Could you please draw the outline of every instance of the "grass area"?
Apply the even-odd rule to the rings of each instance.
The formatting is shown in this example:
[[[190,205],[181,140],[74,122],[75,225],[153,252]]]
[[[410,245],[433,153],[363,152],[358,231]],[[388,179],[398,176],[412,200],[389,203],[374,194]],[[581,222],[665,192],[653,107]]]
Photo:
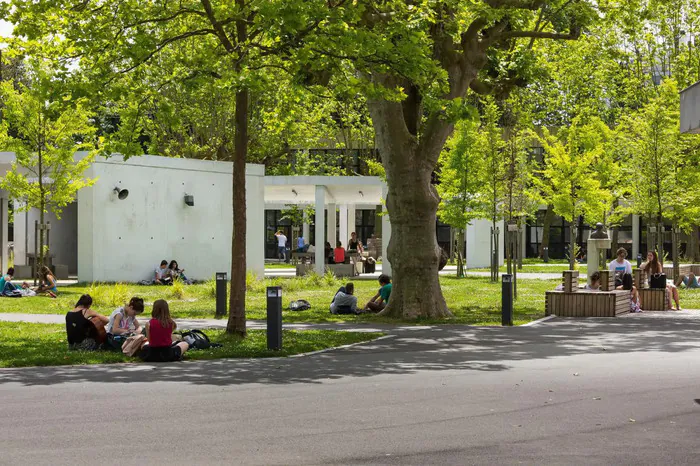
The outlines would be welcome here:
[[[164,287],[144,286],[125,284],[103,285],[80,285],[60,287],[58,299],[39,297],[14,299],[2,298],[0,312],[51,314],[62,314],[71,309],[81,294],[88,293],[94,298],[94,309],[106,315],[133,296],[140,296],[149,304],[160,298],[168,300],[174,318],[213,318],[215,313],[214,286],[213,281],[201,285]],[[328,307],[335,292],[342,282],[331,275],[321,276],[312,275],[304,278],[280,278],[261,280],[249,278],[246,302],[248,319],[266,319],[266,286],[281,286],[283,290],[283,302],[286,307],[292,300],[305,299],[311,303],[312,310],[300,312],[284,311],[284,322],[396,322],[371,315],[349,316],[337,316],[330,314]],[[474,277],[460,279],[442,275],[441,284],[448,306],[455,316],[451,319],[442,320],[438,323],[456,323],[478,325],[500,325],[501,283],[489,283],[488,278]],[[544,291],[554,289],[559,280],[519,280],[519,298],[515,304],[515,324],[522,324],[544,316]],[[354,281],[358,300],[362,305],[377,292],[379,286],[377,281]],[[144,318],[151,312],[147,307]],[[434,321],[420,321],[420,323],[434,323]]]
[[[0,367],[54,366],[60,365],[98,364],[141,361],[139,359],[127,357],[121,353],[108,351],[68,351],[64,326],[28,323],[0,322],[0,332],[2,343],[0,347]],[[223,330],[206,330],[212,341],[223,344],[221,348],[186,352],[185,360],[194,360],[232,358],[250,358],[287,356],[365,341],[380,337],[380,333],[346,332],[322,330],[294,331],[283,331],[283,350],[274,352],[267,350],[265,330],[250,330],[248,338],[242,340],[225,334]]]
[[[561,273],[562,271],[569,270],[568,264],[553,264],[549,265],[543,264],[525,264],[524,262],[522,269],[517,270],[518,273]],[[477,268],[475,269],[467,269],[467,272],[489,272],[490,268]],[[583,264],[579,264],[578,271],[579,269],[580,274],[587,274],[587,265]],[[506,265],[499,268],[499,272],[505,273],[507,269]]]
[[[280,263],[266,263],[265,265],[265,269],[295,269],[296,266],[292,264]]]

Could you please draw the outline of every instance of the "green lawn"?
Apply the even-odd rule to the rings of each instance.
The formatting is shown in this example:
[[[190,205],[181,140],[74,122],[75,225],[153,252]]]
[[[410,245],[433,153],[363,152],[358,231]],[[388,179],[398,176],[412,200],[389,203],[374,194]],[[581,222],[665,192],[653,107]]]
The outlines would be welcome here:
[[[71,309],[81,294],[90,293],[95,301],[93,308],[106,315],[133,296],[141,296],[148,304],[158,299],[166,299],[170,303],[172,315],[177,318],[213,318],[215,313],[214,288],[210,282],[205,284],[179,287],[159,287],[119,284],[115,285],[69,286],[59,288],[59,299],[43,297],[14,299],[2,298],[0,312],[62,314]],[[372,315],[350,316],[334,316],[329,313],[328,307],[335,292],[342,282],[331,276],[296,278],[256,280],[249,279],[247,298],[247,315],[249,319],[266,319],[265,286],[278,285],[283,287],[283,301],[285,308],[292,300],[305,299],[311,303],[313,309],[302,312],[284,311],[285,322],[336,322],[349,321],[394,322]],[[451,319],[438,321],[442,323],[459,323],[477,325],[500,325],[501,283],[490,283],[488,279],[472,277],[461,279],[443,276],[441,280],[442,288],[449,307],[455,316]],[[522,324],[544,316],[544,291],[556,287],[558,280],[521,280],[519,284],[520,295],[515,304],[515,324]],[[377,281],[354,281],[359,302],[364,303],[374,295],[379,287]],[[146,316],[151,311],[147,307]]]
[[[555,264],[551,265],[537,264],[523,264],[523,268],[516,271],[519,273],[560,273],[566,270],[570,270],[568,264]],[[467,272],[489,272],[490,268],[477,268],[475,269],[467,269]],[[581,275],[585,275],[587,272],[587,265],[580,264],[578,269]],[[506,265],[499,268],[499,272],[505,273],[507,270]]]
[[[131,358],[117,352],[103,351],[70,351],[67,347],[64,325],[0,322],[1,343],[0,348],[0,367],[15,367],[96,364],[127,362],[138,362],[138,358]],[[287,356],[371,340],[383,334],[377,333],[347,332],[320,330],[298,331],[283,331],[283,349],[277,352],[267,350],[265,330],[254,330],[249,332],[249,337],[243,340],[226,335],[223,330],[206,330],[213,342],[222,343],[224,347],[215,349],[191,351],[186,354],[185,360]]]

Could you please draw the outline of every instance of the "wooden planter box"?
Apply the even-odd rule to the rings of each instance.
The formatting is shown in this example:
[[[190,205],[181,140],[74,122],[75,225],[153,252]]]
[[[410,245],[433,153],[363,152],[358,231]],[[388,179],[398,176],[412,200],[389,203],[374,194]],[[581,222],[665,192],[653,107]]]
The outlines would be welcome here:
[[[649,311],[667,311],[666,293],[666,289],[651,289],[647,288],[645,289],[638,289],[639,295],[640,297],[642,310]]]
[[[562,317],[613,317],[630,311],[630,291],[620,290],[616,291],[575,291],[571,292],[561,291],[546,291],[546,307],[545,311],[546,315],[554,315]]]

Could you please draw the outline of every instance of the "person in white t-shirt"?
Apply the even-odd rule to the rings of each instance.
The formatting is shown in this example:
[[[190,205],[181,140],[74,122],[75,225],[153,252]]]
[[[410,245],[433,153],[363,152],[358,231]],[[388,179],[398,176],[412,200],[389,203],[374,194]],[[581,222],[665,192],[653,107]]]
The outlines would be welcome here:
[[[172,279],[169,274],[168,263],[166,260],[162,260],[159,266],[155,268],[154,275],[154,284],[159,285],[172,285]]]
[[[281,259],[286,261],[286,249],[287,237],[281,232],[283,231],[278,231],[275,235],[277,239],[278,243],[278,257]]]
[[[632,266],[630,262],[626,260],[627,252],[625,248],[621,247],[616,251],[617,258],[609,263],[609,270],[615,277],[615,282],[616,286],[620,286],[622,283],[622,277],[624,274],[628,274],[632,275]]]

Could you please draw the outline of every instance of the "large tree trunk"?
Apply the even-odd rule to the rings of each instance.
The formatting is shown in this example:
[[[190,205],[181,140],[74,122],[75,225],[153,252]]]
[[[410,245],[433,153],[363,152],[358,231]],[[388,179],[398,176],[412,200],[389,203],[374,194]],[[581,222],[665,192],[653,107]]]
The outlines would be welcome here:
[[[441,290],[438,275],[440,254],[436,234],[437,209],[439,202],[437,191],[431,183],[431,176],[441,150],[453,127],[440,124],[426,131],[419,142],[417,134],[422,115],[419,95],[416,89],[408,89],[408,98],[402,103],[381,100],[368,102],[383,163],[387,177],[388,192],[386,203],[391,225],[391,235],[388,245],[388,256],[393,272],[393,286],[390,301],[381,315],[409,319],[420,317],[435,318],[451,316]]]
[[[236,95],[235,123],[236,123],[232,181],[233,189],[233,221],[231,273],[229,307],[230,313],[226,332],[246,336],[246,311],[245,306],[246,284],[246,230],[247,226],[246,207],[245,171],[247,154],[248,138],[248,89],[241,89]]]
[[[550,238],[550,230],[554,215],[553,205],[549,204],[546,211],[543,223],[543,227],[542,238],[540,249],[540,257],[544,257],[544,248],[549,248]]]
[[[388,256],[393,272],[394,281],[391,298],[387,307],[381,315],[411,319],[419,317],[437,318],[451,315],[448,310],[440,287],[438,269],[440,254],[435,231],[437,206],[439,202],[437,192],[431,184],[431,170],[406,164],[394,166],[395,170],[386,171],[389,188],[387,204],[392,231],[388,247]]]

